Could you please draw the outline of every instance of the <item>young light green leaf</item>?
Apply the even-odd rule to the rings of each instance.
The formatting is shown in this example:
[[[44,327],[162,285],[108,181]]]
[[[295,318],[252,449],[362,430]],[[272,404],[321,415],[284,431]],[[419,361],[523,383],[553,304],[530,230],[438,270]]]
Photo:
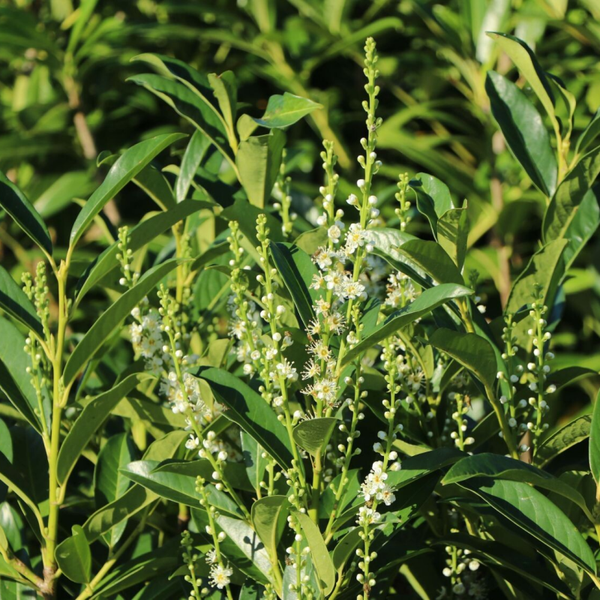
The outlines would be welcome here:
[[[72,529],[72,536],[67,538],[56,547],[56,560],[64,575],[74,582],[83,584],[88,583],[91,579],[91,564],[92,560],[91,553],[88,541],[82,527],[78,525],[74,525]]]
[[[456,265],[444,250],[441,244],[431,241],[427,241],[416,239],[405,242],[397,250],[398,253],[407,257],[410,263],[416,265],[433,279],[439,283],[452,283],[462,285],[464,284],[464,280]]]
[[[264,497],[253,503],[251,516],[252,518],[252,525],[268,551],[272,561],[277,560],[277,546],[285,527],[286,521],[286,517],[289,512],[290,504],[286,496],[276,495]]]
[[[417,208],[429,221],[433,235],[437,241],[437,221],[444,213],[453,208],[452,199],[448,187],[442,182],[434,176],[424,173],[418,173],[413,180],[409,182],[410,187],[413,189],[417,197]]]
[[[228,127],[230,133],[233,133],[237,109],[237,81],[235,75],[232,71],[226,71],[219,75],[213,74],[208,74],[208,79],[224,119]]]
[[[505,138],[510,149],[536,186],[548,197],[552,196],[556,188],[558,172],[556,159],[550,143],[550,138],[539,113],[535,107],[518,87],[508,79],[494,71],[490,70],[487,74],[485,87],[491,103],[492,112]]]
[[[16,283],[8,272],[0,265],[0,308],[10,315],[26,327],[34,332],[40,337],[44,336],[43,328],[35,309],[23,290]]]
[[[226,371],[214,368],[201,368],[197,376],[207,381],[218,400],[227,406],[229,410],[224,413],[227,418],[236,423],[251,436],[284,468],[289,468],[293,457],[290,439],[284,426],[277,418],[270,406],[251,388],[237,377]]]
[[[209,138],[200,130],[196,130],[190,139],[182,160],[180,169],[175,188],[176,199],[179,204],[186,198],[189,188],[199,167],[206,156],[211,144]]]
[[[103,182],[90,197],[79,214],[72,228],[70,238],[70,245],[74,246],[94,219],[106,204],[111,199],[162,151],[175,142],[185,137],[185,134],[163,134],[137,144],[126,150],[123,154],[111,168]]]
[[[342,366],[348,364],[363,352],[391,335],[406,325],[411,324],[417,319],[429,313],[436,308],[452,300],[469,296],[473,291],[461,285],[446,283],[424,290],[418,298],[404,308],[393,313],[368,336],[346,354],[342,362]]]
[[[142,381],[151,377],[149,374],[135,373],[127,377],[110,390],[97,396],[89,403],[85,407],[65,438],[60,449],[57,462],[57,478],[61,485],[66,481],[80,456],[96,431],[110,414],[113,409],[120,401],[127,394]]]
[[[159,213],[154,215],[129,230],[128,248],[135,252],[166,231],[180,221],[200,210],[213,207],[210,202],[194,200],[186,200],[181,202],[168,211]],[[86,270],[77,283],[77,294],[74,306],[78,306],[85,294],[104,277],[121,265],[116,257],[119,252],[119,243],[116,242],[103,251]]]
[[[270,135],[253,136],[240,143],[236,158],[236,163],[239,173],[240,181],[246,192],[251,204],[261,208],[266,206],[279,172],[286,136],[282,130],[273,130]]]
[[[501,514],[546,545],[568,557],[588,572],[596,574],[595,558],[589,546],[575,526],[561,510],[547,498],[528,484],[513,481],[493,480],[486,478],[468,480],[459,484],[475,493]]]
[[[16,185],[9,180],[3,173],[0,173],[0,204],[25,233],[49,256],[52,256],[53,247],[50,235],[42,219],[36,210]]]
[[[497,370],[496,365],[496,356],[493,348],[489,341],[479,335],[472,333],[464,333],[444,328],[438,328],[429,337],[430,344],[449,355],[449,356],[474,373],[489,390],[495,388]]]
[[[322,105],[305,98],[285,92],[283,95],[274,95],[270,97],[265,112],[261,118],[257,119],[252,119],[259,125],[270,129],[281,128],[285,128],[295,123],[315,110],[322,108]]]
[[[467,249],[467,245],[469,230],[469,220],[466,200],[462,208],[456,208],[448,210],[438,219],[437,226],[437,238],[440,245],[451,258],[461,273],[462,271]]]
[[[329,440],[334,429],[340,421],[336,418],[326,417],[321,418],[316,418],[302,421],[293,429],[293,436],[296,443],[310,454],[314,456],[322,450],[325,442]]]
[[[313,301],[307,283],[311,284],[313,275],[317,273],[316,267],[308,255],[294,245],[270,242],[270,251],[276,267],[292,299],[305,328],[315,319],[313,307]]]
[[[585,129],[578,138],[575,148],[575,154],[580,155],[586,151],[589,147],[597,138],[600,133],[600,108],[598,108]]]
[[[560,128],[555,114],[554,105],[554,97],[550,83],[531,49],[521,40],[509,34],[494,32],[488,32],[488,35],[497,42],[510,58],[529,83],[544,107],[553,125],[555,132],[559,132]]]
[[[573,237],[569,229],[578,212],[585,197],[589,192],[593,184],[600,173],[600,148],[596,148],[582,158],[561,183],[547,208],[542,228],[544,241],[548,243],[554,240]],[[569,263],[573,260],[575,256],[569,256]]]
[[[584,415],[577,418],[558,430],[542,441],[535,455],[535,462],[541,469],[560,454],[577,444],[582,442],[589,438],[591,430],[592,419],[591,415]]]
[[[64,385],[67,386],[71,384],[77,375],[94,356],[98,352],[102,345],[127,317],[135,306],[166,276],[178,265],[178,259],[173,259],[149,269],[142,277],[134,287],[127,291],[103,313],[99,317],[87,332],[71,354],[65,366],[63,374]]]
[[[308,515],[295,511],[294,516],[298,521],[303,533],[305,539],[310,549],[313,562],[315,568],[319,579],[319,586],[325,596],[330,594],[335,584],[335,570],[332,560],[320,531],[316,524],[312,521]]]

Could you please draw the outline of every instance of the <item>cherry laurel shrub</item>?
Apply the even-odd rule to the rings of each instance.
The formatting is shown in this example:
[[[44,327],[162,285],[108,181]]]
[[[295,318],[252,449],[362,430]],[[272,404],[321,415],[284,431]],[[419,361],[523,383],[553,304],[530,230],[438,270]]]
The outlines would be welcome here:
[[[321,157],[325,178],[311,213],[315,229],[293,213],[285,130],[320,106],[296,95],[272,96],[261,119],[238,115],[236,79],[231,72],[207,76],[166,56],[143,55],[138,58],[157,72],[133,77],[196,127],[192,138],[168,133],[141,142],[118,156],[102,156],[111,171],[79,211],[65,249],[56,248],[45,224],[18,188],[2,175],[0,205],[40,250],[34,276],[25,270],[22,287],[0,267],[0,387],[5,398],[0,423],[0,578],[2,597],[149,598],[305,599],[384,598],[588,598],[600,589],[595,556],[599,533],[600,417],[585,415],[553,429],[547,415],[557,389],[592,372],[580,367],[553,368],[552,335],[560,317],[561,287],[575,258],[598,226],[598,205],[592,186],[600,170],[597,117],[570,148],[574,100],[560,81],[544,73],[530,49],[516,37],[492,34],[520,71],[546,114],[543,120],[531,98],[504,76],[489,71],[486,86],[494,116],[514,155],[547,202],[539,248],[515,280],[503,314],[490,315],[476,294],[477,274],[464,272],[469,230],[467,204],[456,205],[446,185],[428,174],[399,175],[393,208],[382,217],[374,186],[382,167],[377,151],[379,86],[375,41],[367,39],[364,59],[366,127],[358,160],[363,176],[341,196],[334,144],[324,141]],[[135,182],[158,206],[137,225],[112,234],[102,215],[102,208],[129,182]],[[105,250],[87,265],[77,258],[90,225],[110,240]],[[186,145],[181,160],[159,171],[154,158],[173,144]],[[564,452],[590,437],[590,462],[571,464]],[[87,330],[78,327],[99,288],[107,299]],[[406,231],[417,221],[429,230],[422,239]],[[557,118],[560,102],[568,115]]]

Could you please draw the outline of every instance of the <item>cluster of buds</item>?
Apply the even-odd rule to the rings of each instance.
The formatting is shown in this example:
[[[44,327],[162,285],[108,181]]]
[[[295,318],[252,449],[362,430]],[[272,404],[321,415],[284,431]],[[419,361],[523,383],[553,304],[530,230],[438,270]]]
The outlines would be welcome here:
[[[486,598],[485,591],[485,587],[479,580],[476,575],[480,565],[479,561],[473,559],[468,549],[461,549],[454,546],[446,546],[445,550],[447,557],[445,561],[446,565],[442,571],[443,576],[450,579],[450,586],[444,586],[439,592],[437,598],[440,599],[454,597],[459,597],[480,599]]]
[[[135,285],[141,274],[132,269],[133,259],[133,252],[129,246],[130,233],[128,226],[118,228],[118,248],[119,252],[116,257],[120,264],[121,268],[122,276],[119,280],[120,285],[129,289]]]

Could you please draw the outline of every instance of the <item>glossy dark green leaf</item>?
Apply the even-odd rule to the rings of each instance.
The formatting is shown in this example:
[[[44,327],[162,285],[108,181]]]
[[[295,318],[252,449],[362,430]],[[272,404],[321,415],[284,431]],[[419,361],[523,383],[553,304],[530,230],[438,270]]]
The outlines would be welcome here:
[[[325,595],[328,595],[332,590],[335,584],[335,571],[333,563],[324,540],[318,527],[307,515],[299,512],[294,512],[294,516],[298,521],[305,539],[310,549],[313,562],[315,568],[319,579],[319,586]]]
[[[493,390],[495,386],[497,370],[496,365],[496,357],[492,345],[482,336],[472,333],[464,333],[444,328],[438,328],[429,336],[429,343],[445,353],[475,374],[486,387]]]
[[[264,214],[267,218],[267,226],[270,231],[269,238],[271,242],[278,242],[283,241],[283,235],[280,222],[267,211],[251,204],[245,199],[240,198],[236,200],[234,204],[228,207],[219,216],[228,221],[237,221],[241,231],[252,244],[255,248],[259,243],[256,236],[256,222],[259,215]]]
[[[454,208],[447,211],[438,219],[437,226],[437,238],[440,245],[451,258],[461,273],[466,255],[469,230],[469,220],[466,200],[462,208]]]
[[[566,425],[562,427],[548,437],[544,439],[538,448],[535,457],[535,462],[539,467],[543,467],[560,454],[577,444],[589,438],[591,430],[592,419],[591,415],[584,415],[575,419]]]
[[[452,199],[448,187],[444,183],[434,176],[424,173],[418,173],[415,177],[409,184],[416,194],[418,210],[426,217],[430,224],[433,235],[437,240],[438,219],[449,210],[453,208]]]
[[[285,128],[295,123],[315,110],[323,107],[321,105],[308,99],[285,92],[283,95],[274,95],[270,97],[265,112],[261,118],[257,119],[253,119],[257,124],[270,129],[277,128]]]
[[[52,255],[53,247],[50,235],[45,224],[37,211],[15,184],[10,181],[3,173],[0,173],[0,205],[12,218],[27,235],[48,255]]]
[[[551,548],[565,555],[586,570],[595,574],[596,570],[595,558],[588,544],[570,520],[547,498],[528,484],[512,481],[494,480],[484,478],[469,480],[460,484],[476,494],[501,514]]]
[[[105,506],[121,497],[129,488],[132,482],[119,471],[135,459],[130,436],[124,432],[108,439],[98,456],[94,471],[94,494],[97,507]],[[120,539],[125,529],[126,523],[122,522],[111,530],[105,539],[110,547],[114,547]]]
[[[277,547],[286,524],[286,518],[289,513],[290,504],[286,496],[276,495],[263,497],[255,501],[252,506],[252,524],[256,532],[264,544],[270,556],[272,561],[277,560]]]
[[[282,130],[273,130],[270,135],[253,136],[240,143],[236,157],[236,163],[239,173],[240,181],[246,192],[251,204],[263,209],[267,205],[280,168],[286,137]]]
[[[128,248],[134,252],[149,243],[158,236],[166,231],[177,223],[200,210],[213,207],[211,203],[203,201],[191,200],[185,200],[168,211],[156,214],[145,220],[129,230]],[[77,283],[77,294],[75,304],[77,306],[86,293],[104,277],[121,265],[116,257],[119,252],[117,241],[100,254],[86,270]]]
[[[292,299],[305,328],[316,318],[313,308],[313,301],[309,289],[313,274],[317,274],[317,269],[309,256],[297,247],[293,245],[271,242],[270,247],[271,255],[275,265]]]
[[[367,349],[371,347],[393,334],[404,326],[412,323],[417,319],[427,314],[439,306],[452,300],[465,297],[473,293],[470,289],[461,285],[451,284],[441,284],[437,286],[423,291],[418,298],[404,308],[393,313],[368,336],[348,352],[341,363],[345,366]]]
[[[550,138],[539,113],[535,107],[518,87],[504,76],[491,70],[487,72],[486,83],[486,91],[490,99],[493,114],[505,138],[510,149],[536,186],[548,197],[552,196],[556,188],[558,171],[555,155],[550,143]]]
[[[139,143],[126,150],[123,154],[111,168],[103,182],[87,201],[78,216],[71,231],[70,240],[70,245],[74,246],[94,219],[106,204],[110,200],[163,150],[185,136],[184,134],[164,134]]]
[[[293,437],[297,444],[312,455],[315,455],[321,451],[325,443],[330,439],[331,435],[335,428],[340,422],[338,418],[325,417],[302,421],[293,429]]]
[[[60,484],[65,482],[83,451],[96,431],[110,414],[113,409],[120,401],[125,396],[142,381],[151,377],[149,374],[137,373],[130,375],[110,390],[99,395],[87,404],[73,425],[63,442],[59,452],[57,466],[57,477]]]
[[[176,205],[175,201],[173,191],[164,174],[151,164],[149,164],[138,173],[132,180],[137,186],[141,189],[156,203],[158,207],[165,211],[171,209]]]
[[[0,308],[31,330],[39,336],[43,336],[43,327],[37,315],[35,308],[19,285],[14,281],[9,273],[0,265]]]
[[[202,131],[196,130],[190,139],[182,160],[179,174],[177,178],[175,189],[176,200],[180,203],[185,199],[199,167],[206,156],[207,152],[210,147],[210,140]]]
[[[25,338],[17,328],[7,319],[0,318],[0,362],[0,389],[4,392],[11,403],[37,431],[42,432],[41,421],[35,411],[39,408],[36,393],[31,382],[30,376],[25,369],[31,365],[31,359],[25,351]]]
[[[582,245],[579,240],[571,240],[576,231],[572,229],[575,220],[582,208],[587,213],[584,217],[588,219],[595,213],[597,222],[597,197],[586,198],[600,172],[600,148],[596,148],[584,156],[560,184],[546,211],[542,228],[544,242],[546,243],[565,238],[570,240],[570,250],[568,260],[569,265]],[[587,200],[586,205],[583,200]]]
[[[402,254],[408,258],[410,263],[416,265],[436,281],[439,283],[451,283],[464,285],[464,280],[457,266],[439,243],[415,239],[406,242],[397,249],[398,253]]]
[[[513,481],[518,481],[534,485],[563,496],[581,508],[588,517],[592,519],[584,499],[578,491],[552,475],[522,461],[505,456],[489,453],[482,453],[476,455],[468,456],[453,465],[441,481],[444,485],[461,482],[476,477],[487,477]]]
[[[249,480],[256,491],[261,489],[260,484],[264,478],[265,472],[269,463],[269,457],[265,450],[256,441],[253,437],[244,431],[241,431],[241,440],[244,462]]]
[[[72,535],[59,544],[56,549],[56,560],[64,575],[76,583],[88,583],[91,579],[91,566],[92,560],[90,548],[84,532],[81,526],[75,525],[72,529]]]
[[[291,443],[287,432],[284,426],[278,419],[271,407],[262,398],[259,394],[238,378],[224,370],[212,368],[199,370],[198,376],[208,382],[217,399],[227,406],[228,410],[224,413],[227,418],[236,423],[251,436],[284,468],[289,468],[293,457]]]
[[[268,553],[263,543],[250,525],[243,521],[222,514],[216,519],[218,525],[227,535],[227,540],[235,545],[240,552],[264,575],[267,581],[271,581],[272,568],[272,564]]]
[[[180,263],[176,258],[156,266],[147,271],[139,280],[137,284],[126,292],[104,312],[100,316],[87,332],[71,354],[64,368],[63,379],[65,386],[70,385],[78,374],[100,349],[102,345],[129,315],[132,309],[165,277]]]
[[[555,131],[559,131],[559,125],[556,116],[554,106],[554,95],[549,81],[531,49],[523,41],[516,37],[505,33],[492,32],[488,32],[488,35],[497,42],[501,49],[505,51],[528,82],[544,107],[553,125]]]

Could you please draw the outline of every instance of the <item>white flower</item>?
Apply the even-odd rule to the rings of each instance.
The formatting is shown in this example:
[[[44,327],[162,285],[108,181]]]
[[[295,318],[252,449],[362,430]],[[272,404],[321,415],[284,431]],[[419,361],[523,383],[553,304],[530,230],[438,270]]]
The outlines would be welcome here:
[[[373,509],[366,506],[359,507],[359,512],[357,520],[358,525],[362,526],[371,524],[376,523],[380,521],[381,515]]]
[[[233,569],[217,564],[213,564],[210,571],[210,584],[217,587],[218,589],[222,589],[230,584],[230,578],[233,573]]]

